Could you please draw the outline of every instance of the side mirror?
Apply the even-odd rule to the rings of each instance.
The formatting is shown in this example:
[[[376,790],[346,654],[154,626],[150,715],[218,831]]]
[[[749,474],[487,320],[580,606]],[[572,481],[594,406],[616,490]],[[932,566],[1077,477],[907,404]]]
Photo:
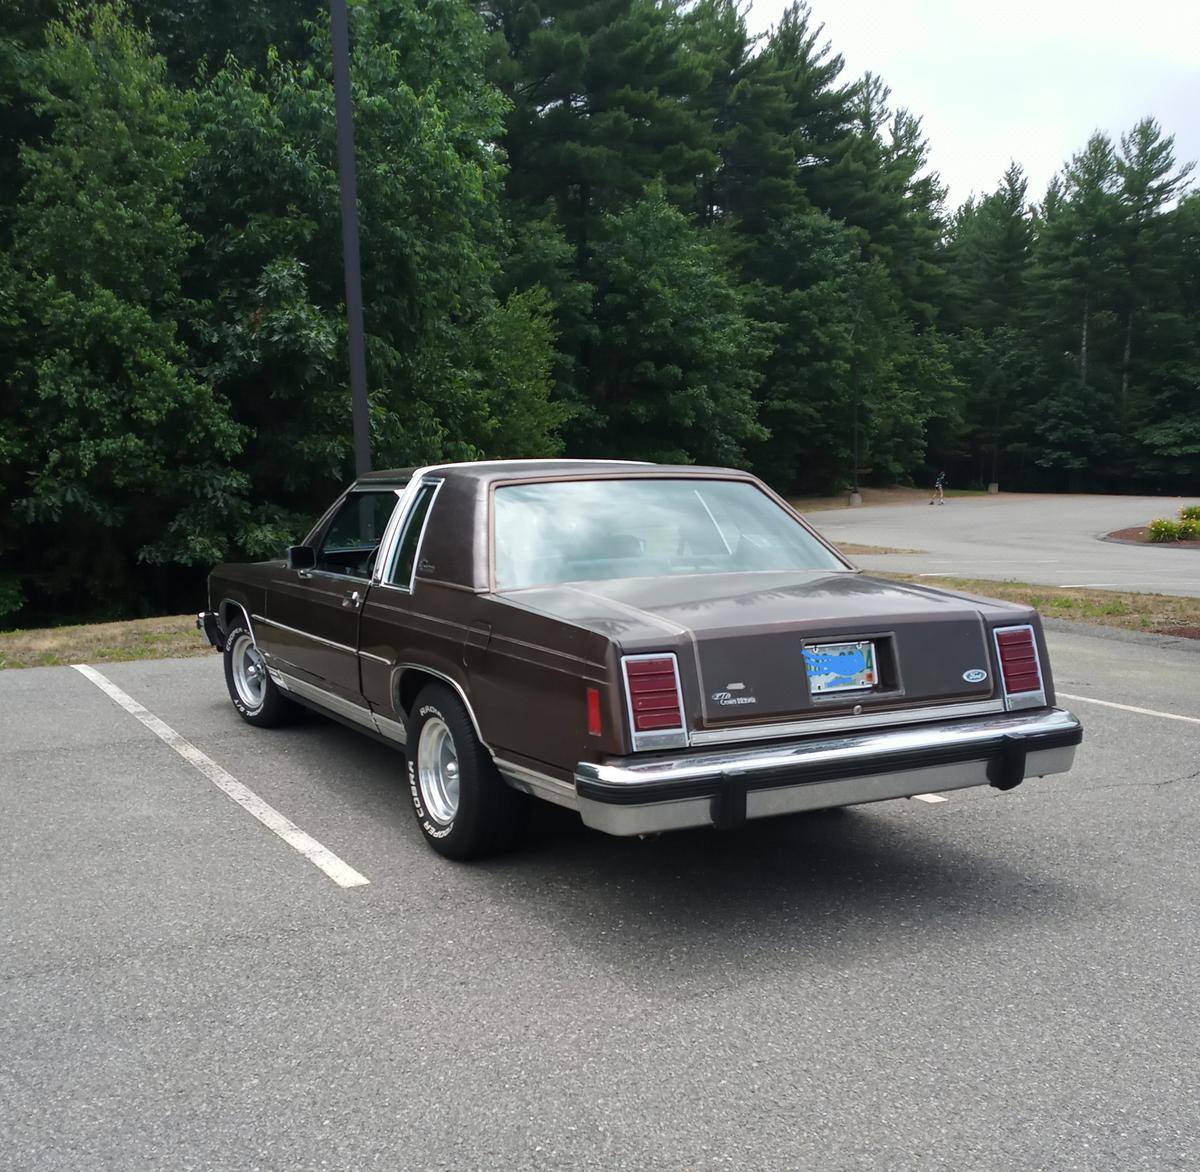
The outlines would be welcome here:
[[[311,569],[316,565],[316,551],[313,547],[301,545],[288,547],[287,554],[287,564],[289,568],[298,570]]]

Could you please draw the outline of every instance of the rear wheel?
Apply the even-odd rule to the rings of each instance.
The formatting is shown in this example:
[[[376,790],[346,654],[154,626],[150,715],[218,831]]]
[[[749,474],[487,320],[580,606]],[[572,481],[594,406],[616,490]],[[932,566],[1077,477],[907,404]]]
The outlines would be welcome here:
[[[464,705],[445,685],[430,685],[418,695],[409,722],[407,761],[410,791],[417,821],[428,844],[445,857],[464,860],[510,849],[520,837],[526,809],[525,798],[505,784],[485,747],[480,743]]]
[[[288,723],[298,715],[299,709],[296,704],[285,697],[269,676],[264,659],[251,634],[245,627],[239,625],[230,629],[226,637],[224,656],[225,676],[229,693],[234,706],[245,721],[259,727],[274,727]]]

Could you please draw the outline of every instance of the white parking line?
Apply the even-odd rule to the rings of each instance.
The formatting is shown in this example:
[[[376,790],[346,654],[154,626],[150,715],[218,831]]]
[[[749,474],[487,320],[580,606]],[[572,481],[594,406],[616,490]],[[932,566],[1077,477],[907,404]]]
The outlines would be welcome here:
[[[338,885],[346,888],[369,884],[368,879],[318,842],[250,790],[205,754],[98,671],[87,664],[73,664],[74,668],[167,744],[235,802],[320,869]]]
[[[917,800],[932,804],[947,802],[949,800],[940,794],[931,793],[919,794],[912,796]]]
[[[1057,692],[1057,696],[1067,699],[1089,703],[1143,715],[1185,722],[1200,725],[1200,718],[1170,713],[1117,703],[1079,695]]]

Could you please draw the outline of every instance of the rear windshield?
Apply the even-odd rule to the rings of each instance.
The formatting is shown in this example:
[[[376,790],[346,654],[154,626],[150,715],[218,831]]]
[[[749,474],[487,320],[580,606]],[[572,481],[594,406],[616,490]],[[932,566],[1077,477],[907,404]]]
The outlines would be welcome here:
[[[539,585],[653,576],[769,570],[838,570],[846,567],[799,523],[758,488],[746,482],[686,479],[614,479],[503,486],[496,489],[494,545],[497,590]]]

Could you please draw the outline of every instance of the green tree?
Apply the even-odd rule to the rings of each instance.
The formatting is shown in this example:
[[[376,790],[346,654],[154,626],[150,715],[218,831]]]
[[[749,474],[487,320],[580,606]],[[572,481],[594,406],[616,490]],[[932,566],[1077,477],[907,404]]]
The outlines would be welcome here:
[[[662,176],[676,203],[693,208],[695,176],[713,165],[708,125],[690,100],[704,84],[707,65],[700,55],[689,52],[682,22],[673,5],[649,0],[556,0],[548,10],[530,0],[495,0],[483,6],[486,23],[494,38],[492,75],[512,104],[503,139],[511,164],[508,189],[512,199],[537,208],[552,200],[583,269],[597,218],[638,198],[655,176]]]
[[[1133,425],[1139,454],[1138,479],[1148,487],[1169,487],[1179,492],[1200,492],[1200,193],[1184,197],[1175,208],[1163,212],[1153,234],[1154,247],[1165,260],[1169,282],[1151,307],[1141,313],[1141,353],[1147,355],[1135,368],[1139,390],[1137,412]]]
[[[1000,480],[1000,451],[1024,442],[1024,422],[1041,392],[1041,364],[1026,327],[1034,235],[1032,214],[1027,201],[1027,184],[1021,168],[1014,163],[1007,168],[996,191],[976,202],[973,198],[961,207],[951,223],[946,250],[947,282],[941,317],[960,336],[954,346],[955,368],[964,385],[963,415],[974,478],[982,482]]]
[[[766,435],[755,419],[754,389],[765,348],[717,254],[685,216],[670,204],[661,185],[654,185],[646,197],[621,214],[605,217],[596,243],[592,271],[596,292],[595,317],[599,334],[590,368],[589,397],[605,430],[589,445],[594,454],[666,461],[745,465],[745,444]]]
[[[243,437],[222,399],[191,369],[178,326],[191,309],[181,292],[179,273],[195,240],[178,213],[182,180],[193,154],[181,96],[166,82],[164,66],[122,5],[113,3],[74,13],[67,23],[52,23],[26,77],[33,110],[48,128],[43,140],[21,147],[21,192],[12,223],[12,244],[0,275],[6,411],[3,479],[16,498],[1,520],[6,547],[19,550],[18,572],[37,586],[39,605],[75,614],[98,607],[116,610],[161,605],[164,595],[149,596],[137,563],[205,564],[219,559],[225,548],[224,530],[240,506],[245,480],[234,467]]]
[[[460,0],[375,0],[354,7],[352,56],[371,419],[376,463],[396,465],[496,453],[509,440],[528,452],[554,451],[561,411],[545,402],[540,373],[553,354],[549,305],[528,286],[503,301],[495,290],[507,241],[499,203],[505,167],[494,145],[500,132],[501,98],[481,77],[485,39],[479,20]],[[318,23],[310,64],[271,60],[264,75],[229,60],[199,91],[192,118],[203,152],[190,175],[188,213],[204,242],[194,265],[194,294],[213,307],[194,343],[254,437],[249,448],[255,500],[265,502],[247,527],[267,546],[281,543],[298,513],[310,513],[349,472],[348,394],[343,380],[345,335],[332,87],[326,23]],[[492,413],[506,402],[516,414],[506,423]]]
[[[1193,166],[1176,166],[1173,137],[1165,136],[1153,118],[1141,119],[1128,134],[1122,135],[1116,166],[1120,181],[1120,196],[1124,211],[1122,239],[1124,278],[1117,300],[1123,338],[1120,377],[1119,412],[1123,434],[1128,416],[1130,384],[1134,363],[1134,338],[1139,318],[1157,309],[1165,297],[1170,298],[1171,255],[1165,235],[1170,218],[1163,215],[1164,209],[1174,202],[1185,185]]]
[[[181,84],[191,83],[203,61],[218,68],[229,55],[250,68],[264,68],[269,54],[289,60],[303,60],[310,48],[307,24],[318,19],[327,5],[315,0],[139,0],[137,12],[148,24],[158,50],[165,56],[171,77]]]

